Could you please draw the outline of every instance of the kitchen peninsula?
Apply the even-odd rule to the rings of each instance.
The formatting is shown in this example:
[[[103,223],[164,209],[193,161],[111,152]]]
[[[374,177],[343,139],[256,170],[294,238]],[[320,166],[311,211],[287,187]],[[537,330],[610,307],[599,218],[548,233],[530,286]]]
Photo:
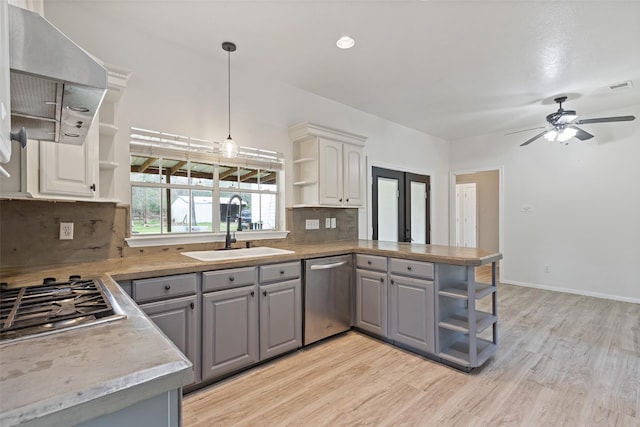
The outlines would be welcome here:
[[[96,262],[45,268],[16,268],[2,270],[2,281],[13,287],[25,286],[41,282],[43,276],[64,277],[75,274],[100,278],[110,289],[127,315],[126,320],[88,328],[0,344],[0,386],[4,392],[0,408],[2,425],[14,425],[29,421],[36,425],[51,423],[76,424],[119,410],[160,393],[167,393],[168,399],[175,398],[175,391],[193,381],[191,364],[159,331],[117,284],[139,279],[248,267],[328,256],[353,254],[390,260],[389,284],[394,283],[395,266],[404,267],[411,283],[416,273],[404,260],[432,266],[431,274],[430,281],[435,284],[433,295],[435,307],[434,328],[442,332],[435,334],[434,357],[464,368],[478,366],[494,353],[498,343],[478,344],[478,358],[461,355],[459,337],[475,336],[476,326],[493,327],[496,336],[497,316],[495,312],[478,316],[473,325],[452,311],[462,307],[462,312],[476,316],[475,310],[469,310],[475,298],[491,295],[496,300],[495,265],[502,255],[476,249],[360,240],[309,245],[281,244],[280,248],[295,251],[290,254],[212,262],[202,262],[183,255],[175,247],[157,254],[133,256]],[[494,264],[494,285],[484,285],[477,295],[468,295],[461,285],[469,283],[472,294],[476,292],[472,268],[486,264]],[[475,348],[476,342],[472,339],[468,344]]]

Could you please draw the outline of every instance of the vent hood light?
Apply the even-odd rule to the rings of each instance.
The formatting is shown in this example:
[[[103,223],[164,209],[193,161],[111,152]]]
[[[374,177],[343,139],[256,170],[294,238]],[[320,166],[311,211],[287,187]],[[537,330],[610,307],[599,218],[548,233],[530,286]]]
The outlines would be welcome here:
[[[352,38],[348,36],[342,36],[336,43],[337,47],[341,48],[342,49],[348,49],[354,46],[356,41]]]

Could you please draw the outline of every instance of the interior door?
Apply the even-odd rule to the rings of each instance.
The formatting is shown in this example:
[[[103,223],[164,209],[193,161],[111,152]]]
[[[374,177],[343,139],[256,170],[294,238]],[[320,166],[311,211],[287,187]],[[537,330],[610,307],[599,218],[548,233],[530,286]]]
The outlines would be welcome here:
[[[456,246],[469,247],[477,247],[477,218],[476,183],[466,183],[464,184],[456,184]]]
[[[400,242],[430,243],[430,221],[429,208],[430,180],[428,176],[394,170],[372,167],[372,204],[373,240]]]

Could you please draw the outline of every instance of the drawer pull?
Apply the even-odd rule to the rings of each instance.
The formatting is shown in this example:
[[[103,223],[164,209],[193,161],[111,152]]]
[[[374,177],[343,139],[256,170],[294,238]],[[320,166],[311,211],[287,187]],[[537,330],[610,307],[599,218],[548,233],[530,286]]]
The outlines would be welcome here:
[[[412,269],[412,267],[411,266],[407,266],[407,270],[411,271]]]
[[[391,280],[391,285],[394,285],[395,283],[395,281],[393,280]]]
[[[193,309],[195,308],[195,305],[192,301],[190,304],[190,308]]]
[[[233,282],[235,280],[234,276],[230,276],[229,279],[230,282]]]
[[[280,270],[279,274],[280,273],[282,275],[286,272],[284,270]]]
[[[266,296],[267,296],[267,291],[265,291],[267,290],[263,291],[263,295]]]
[[[380,280],[381,283],[384,283],[384,277],[381,277]]]
[[[165,290],[170,290],[171,288],[172,287],[168,284],[167,283],[164,287]]]
[[[250,293],[251,297],[254,297],[255,293],[256,292],[252,291]]]
[[[372,263],[371,259],[370,261],[369,259],[367,262],[368,265],[371,265]]]

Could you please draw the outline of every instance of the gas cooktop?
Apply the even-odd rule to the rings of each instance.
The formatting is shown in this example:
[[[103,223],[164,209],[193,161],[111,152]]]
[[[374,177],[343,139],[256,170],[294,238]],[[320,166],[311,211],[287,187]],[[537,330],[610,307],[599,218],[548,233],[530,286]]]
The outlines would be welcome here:
[[[59,282],[54,278],[46,278],[41,285],[7,289],[0,289],[0,337],[2,341],[34,336],[112,321],[125,318],[109,291],[99,279],[83,279],[79,276],[70,276],[68,281]]]

